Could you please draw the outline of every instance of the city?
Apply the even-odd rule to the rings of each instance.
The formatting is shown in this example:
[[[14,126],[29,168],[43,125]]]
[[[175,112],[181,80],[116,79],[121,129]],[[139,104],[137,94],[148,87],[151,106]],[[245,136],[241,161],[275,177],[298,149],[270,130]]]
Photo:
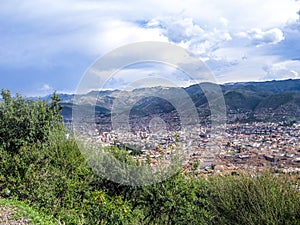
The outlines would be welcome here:
[[[192,126],[187,129],[181,130],[160,130],[157,132],[146,128],[141,131],[134,129],[130,132],[124,131],[113,131],[115,130],[100,132],[99,129],[88,133],[93,136],[96,143],[102,146],[117,146],[126,148],[128,152],[134,159],[154,165],[162,163],[171,163],[172,154],[178,154],[178,152],[183,151],[185,156],[182,166],[183,170],[197,172],[200,174],[207,174],[218,173],[223,174],[234,173],[243,170],[256,174],[270,169],[274,172],[300,174],[300,145],[299,141],[300,131],[300,124],[296,123],[288,125],[282,123],[260,122],[254,122],[252,123],[235,123],[223,125],[219,125],[215,127],[203,126],[196,127]],[[175,152],[174,149],[180,149]]]

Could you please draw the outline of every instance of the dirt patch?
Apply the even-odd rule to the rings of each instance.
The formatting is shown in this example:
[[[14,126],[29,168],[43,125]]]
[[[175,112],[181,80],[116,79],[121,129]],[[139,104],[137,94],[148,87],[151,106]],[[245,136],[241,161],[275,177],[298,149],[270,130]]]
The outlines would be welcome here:
[[[0,206],[0,225],[31,225],[30,219],[24,218],[20,218],[16,219],[15,217],[17,210],[16,208],[7,205],[5,206]]]

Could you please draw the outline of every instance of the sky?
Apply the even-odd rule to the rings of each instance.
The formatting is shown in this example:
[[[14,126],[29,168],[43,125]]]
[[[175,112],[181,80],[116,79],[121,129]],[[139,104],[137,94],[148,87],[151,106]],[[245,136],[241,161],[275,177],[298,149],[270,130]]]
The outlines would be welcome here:
[[[300,66],[300,1],[290,0],[184,0],[145,0],[141,1],[99,0],[1,0],[0,4],[0,73],[1,83],[0,87],[29,96],[41,96],[49,94],[55,90],[65,93],[74,93],[82,77],[87,70],[97,59],[118,47],[135,42],[148,41],[159,41],[174,44],[182,47],[194,54],[205,63],[213,73],[218,83],[249,81],[258,81],[280,79],[299,78]],[[113,88],[117,88],[122,83],[122,79],[115,79]],[[128,74],[129,70],[123,73]]]

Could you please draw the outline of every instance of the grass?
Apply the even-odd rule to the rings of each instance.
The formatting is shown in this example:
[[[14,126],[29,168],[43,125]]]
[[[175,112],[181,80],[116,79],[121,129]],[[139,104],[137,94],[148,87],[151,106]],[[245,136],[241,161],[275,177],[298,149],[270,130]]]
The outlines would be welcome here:
[[[277,177],[273,174],[267,173],[259,177],[255,178],[245,174],[237,177],[231,176],[219,178],[215,177],[211,179],[211,189],[210,203],[215,216],[216,224],[243,224],[247,225],[266,224],[279,225],[283,224],[300,225],[300,209],[299,205],[300,199],[300,193],[289,181],[286,177]]]
[[[54,219],[50,216],[43,214],[34,209],[23,202],[11,199],[0,199],[0,208],[4,207],[14,212],[11,219],[16,220],[18,220],[22,218],[28,219],[30,220],[30,224],[37,225],[59,225],[59,223],[54,222]]]

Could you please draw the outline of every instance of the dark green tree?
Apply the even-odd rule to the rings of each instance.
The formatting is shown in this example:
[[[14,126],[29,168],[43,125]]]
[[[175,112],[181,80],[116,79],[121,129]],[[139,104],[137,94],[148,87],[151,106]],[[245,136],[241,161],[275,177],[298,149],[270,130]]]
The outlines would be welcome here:
[[[2,99],[0,106],[0,147],[12,153],[16,153],[25,144],[42,143],[46,143],[49,137],[50,132],[55,129],[62,128],[62,119],[61,112],[62,108],[59,104],[60,100],[59,96],[54,92],[50,103],[46,101],[35,101],[21,97],[18,93],[14,98],[8,90],[1,90]]]

